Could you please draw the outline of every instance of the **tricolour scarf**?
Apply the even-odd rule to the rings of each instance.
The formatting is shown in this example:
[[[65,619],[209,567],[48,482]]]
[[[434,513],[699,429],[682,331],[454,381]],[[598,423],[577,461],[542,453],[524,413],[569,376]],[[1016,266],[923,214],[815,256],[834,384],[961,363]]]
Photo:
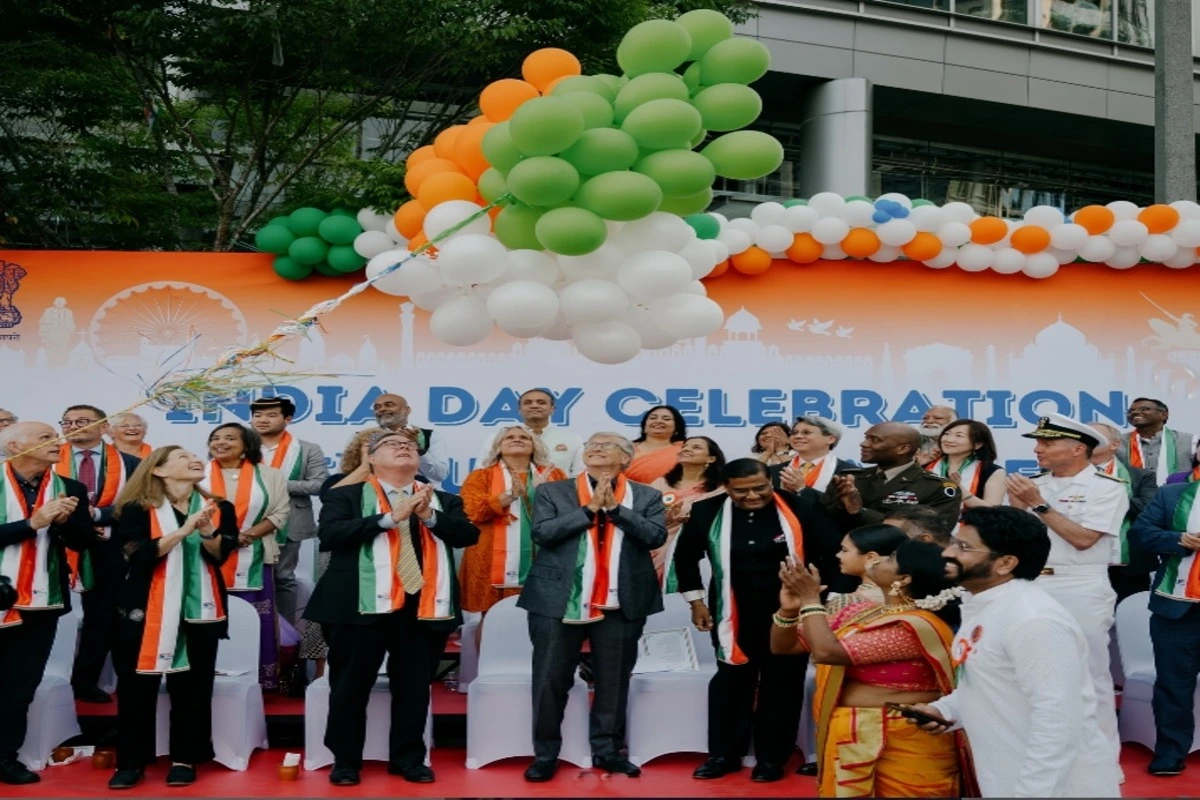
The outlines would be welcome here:
[[[160,674],[189,670],[186,629],[182,623],[203,623],[224,621],[226,615],[220,592],[220,579],[217,568],[203,557],[201,542],[194,536],[189,535],[157,561],[152,576],[145,614],[145,623],[135,671],[145,674]],[[174,509],[165,497],[158,507],[150,511],[150,536],[152,543],[180,529]],[[203,504],[202,494],[193,491],[189,503],[189,515],[199,512]]]
[[[604,530],[600,531],[600,514],[597,514],[592,524],[580,538],[570,592],[563,622],[579,624],[595,622],[603,618],[603,610],[619,607],[618,595],[620,560],[624,534],[612,521],[611,515],[604,514]],[[618,474],[613,489],[613,496],[617,503],[626,509],[632,511],[633,491],[631,483],[624,474]],[[590,502],[593,490],[589,476],[583,472],[576,478],[578,499],[581,508]]]
[[[1165,427],[1160,430],[1161,440],[1157,462],[1154,468],[1156,480],[1159,486],[1163,485],[1174,468],[1176,457],[1174,432]],[[1145,469],[1151,469],[1146,465],[1140,442],[1140,434],[1135,430],[1127,434],[1130,466]]]
[[[829,453],[816,462],[809,462],[814,465],[804,477],[806,486],[820,492],[825,491],[835,473],[838,459]],[[797,454],[788,465],[794,469],[799,470],[805,461]]]
[[[732,585],[731,564],[732,524],[732,500],[727,498],[713,521],[709,531],[707,552],[712,568],[712,580],[716,586],[713,615],[716,620],[718,639],[717,656],[719,660],[736,665],[745,664],[748,659],[739,646],[737,640],[739,621]],[[801,564],[805,563],[802,528],[798,519],[779,494],[775,492],[773,500],[789,555]]]
[[[1127,466],[1118,459],[1114,457],[1107,466],[1100,470],[1104,473],[1117,478],[1124,482],[1127,495],[1132,500],[1133,494],[1133,487],[1131,475]],[[1122,521],[1119,536],[1119,543],[1115,553],[1113,564],[1123,566],[1129,564],[1129,547],[1127,535],[1132,523],[1125,517]]]
[[[1192,602],[1200,602],[1200,563],[1194,551],[1185,556],[1166,556],[1163,578],[1155,589],[1156,593],[1176,600]],[[1195,502],[1200,491],[1200,482],[1193,482],[1188,484],[1179,497],[1173,513],[1172,530],[1180,532],[1200,532],[1200,503]]]
[[[65,603],[60,576],[61,564],[55,555],[48,526],[37,531],[35,536],[7,546],[0,550],[0,573],[10,579],[17,593],[17,600],[13,608],[0,613],[0,628],[21,624],[20,610],[62,609]],[[46,502],[65,492],[65,485],[61,477],[50,469],[44,474],[34,507],[29,509],[10,462],[3,465],[3,479],[0,484],[4,496],[0,500],[1,524],[27,520]]]
[[[979,497],[980,486],[981,464],[973,455],[967,457],[959,471],[961,491]],[[949,480],[951,470],[948,457],[942,456],[927,467],[927,471],[938,476]]]
[[[285,478],[290,481],[300,480],[304,465],[300,458],[302,447],[300,441],[295,439],[285,430],[282,434],[273,453],[270,466],[282,472]],[[286,524],[276,532],[276,540],[281,545],[287,541],[288,527]]]
[[[257,466],[243,460],[239,473],[236,495],[233,499],[228,497],[224,475],[218,462],[214,460],[209,463],[206,477],[200,486],[211,494],[221,498],[231,499],[234,504],[238,531],[244,533],[262,520],[270,501],[267,490]],[[244,547],[240,547],[223,565],[222,570],[227,590],[231,592],[248,592],[261,590],[263,585],[264,546],[260,536]]]
[[[402,532],[399,526],[383,530],[370,541],[362,545],[359,556],[359,612],[365,614],[389,614],[404,607],[407,596],[398,572]],[[452,548],[413,515],[408,520],[418,525],[420,536],[423,585],[420,595],[416,618],[425,621],[452,620],[457,614],[453,593],[454,565]],[[363,518],[392,513],[392,507],[378,478],[372,476],[362,487],[361,511]],[[435,491],[431,496],[430,506],[435,512],[442,510]]]
[[[128,477],[123,459],[113,444],[104,443],[97,448],[100,460],[96,473],[100,482],[94,497],[89,499],[93,508],[107,508],[114,504]],[[66,554],[67,562],[71,569],[70,586],[73,591],[81,592],[90,590],[94,584],[94,570],[90,551],[77,552],[69,549]],[[61,451],[60,458],[54,470],[62,477],[78,480],[73,446],[64,446]],[[108,528],[96,527],[97,534],[106,540],[112,534]]]
[[[504,516],[497,515],[492,523],[493,533],[491,579],[492,587],[500,589],[521,588],[525,583],[535,550],[531,535],[532,512],[536,491],[533,476],[545,473],[549,468],[532,465],[522,479],[525,483],[526,491],[524,498],[517,498],[508,507]],[[512,495],[513,483],[512,473],[499,461],[491,467],[491,492],[494,497],[506,493]]]

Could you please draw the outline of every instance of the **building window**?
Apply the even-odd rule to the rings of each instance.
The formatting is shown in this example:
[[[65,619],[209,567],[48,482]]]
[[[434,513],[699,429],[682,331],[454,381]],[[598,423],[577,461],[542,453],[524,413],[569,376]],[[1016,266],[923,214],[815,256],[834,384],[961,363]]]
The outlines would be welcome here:
[[[1040,16],[1038,23],[1040,27],[1098,38],[1112,39],[1112,18],[1113,4],[1112,0],[1040,0]]]
[[[1154,23],[1153,6],[1154,0],[1118,0],[1117,11],[1118,42],[1145,47],[1153,47],[1154,41]]]
[[[1006,22],[1021,24],[1028,24],[1028,0],[955,0],[954,11],[959,14]]]

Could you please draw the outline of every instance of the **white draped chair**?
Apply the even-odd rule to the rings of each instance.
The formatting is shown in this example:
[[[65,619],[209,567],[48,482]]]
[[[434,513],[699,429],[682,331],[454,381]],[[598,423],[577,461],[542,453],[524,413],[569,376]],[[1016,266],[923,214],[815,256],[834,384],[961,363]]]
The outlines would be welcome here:
[[[305,740],[304,769],[315,770],[334,764],[334,754],[324,744],[328,718],[330,695],[330,686],[327,674],[309,684],[305,697]],[[366,736],[363,755],[364,760],[388,762],[389,758],[389,743],[391,712],[390,682],[387,676],[381,672],[374,685],[368,701]],[[431,701],[427,719],[424,737],[427,750],[425,761],[426,766],[430,765],[430,752],[433,747],[432,725],[433,717]],[[386,670],[386,661],[381,669]]]
[[[47,767],[53,749],[65,741],[80,734],[73,691],[70,682],[80,622],[82,615],[79,609],[59,617],[55,639],[44,674],[27,713],[27,733],[17,758],[31,770],[39,771]]]

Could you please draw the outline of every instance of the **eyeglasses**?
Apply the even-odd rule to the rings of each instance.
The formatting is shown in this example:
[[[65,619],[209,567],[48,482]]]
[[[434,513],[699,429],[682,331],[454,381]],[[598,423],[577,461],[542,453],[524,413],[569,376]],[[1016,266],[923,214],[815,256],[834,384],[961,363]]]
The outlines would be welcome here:
[[[951,537],[946,549],[956,549],[962,553],[985,553],[997,557],[1003,555],[987,548],[971,546],[956,538]]]
[[[67,420],[63,419],[59,423],[62,429],[81,428],[97,424],[101,420],[91,419]]]
[[[584,446],[584,451],[593,450],[602,450],[621,449],[621,445],[614,442],[587,442]]]
[[[413,443],[393,440],[380,443],[375,449],[388,448],[397,451],[415,451],[419,448]]]
[[[19,421],[19,418],[15,416],[11,416],[7,417],[0,417],[0,425],[7,425],[14,424]]]

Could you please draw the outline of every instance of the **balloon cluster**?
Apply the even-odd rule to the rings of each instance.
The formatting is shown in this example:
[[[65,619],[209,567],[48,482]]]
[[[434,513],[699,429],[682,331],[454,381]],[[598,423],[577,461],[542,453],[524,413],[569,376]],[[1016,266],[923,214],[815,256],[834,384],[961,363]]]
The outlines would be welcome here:
[[[326,212],[316,208],[306,207],[295,210],[289,215],[274,218],[255,234],[255,244],[259,250],[276,255],[273,266],[278,275],[289,280],[301,280],[316,271],[326,275],[345,275],[359,271],[365,266],[367,259],[355,251],[354,242],[364,230],[353,213],[342,209]]]

